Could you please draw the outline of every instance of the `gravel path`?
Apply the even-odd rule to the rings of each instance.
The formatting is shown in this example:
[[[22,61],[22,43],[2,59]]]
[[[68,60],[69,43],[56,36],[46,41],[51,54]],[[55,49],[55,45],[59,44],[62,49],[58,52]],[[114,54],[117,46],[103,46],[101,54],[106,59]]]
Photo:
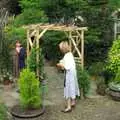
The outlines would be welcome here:
[[[49,104],[46,104],[46,113],[42,116],[41,116],[40,120],[120,120],[120,102],[117,102],[110,99],[109,97],[105,96],[100,96],[92,97],[91,99],[81,100],[77,100],[77,105],[75,109],[70,113],[65,114],[60,111],[64,108],[63,88],[63,75],[62,73],[58,73],[56,69],[48,66],[45,69],[47,73],[48,78],[47,82],[48,90],[46,97],[46,100],[48,100],[44,102]]]
[[[64,107],[63,88],[63,73],[59,73],[54,67],[46,66],[45,69],[47,76],[45,92],[45,98],[44,102],[46,109],[46,113],[35,120],[120,120],[120,102],[117,102],[110,99],[109,97],[105,96],[99,96],[88,99],[82,100],[77,100],[77,106],[73,109],[71,113],[62,113],[61,111]],[[15,103],[18,101],[18,96],[14,90],[10,90],[12,91],[7,91],[1,92],[2,96],[3,96],[2,99],[5,100],[5,104],[10,107]],[[11,94],[11,98],[10,96]],[[8,101],[9,99],[9,103]],[[16,120],[18,120],[17,118]],[[21,120],[20,118],[19,120]],[[30,118],[29,120],[31,120]]]

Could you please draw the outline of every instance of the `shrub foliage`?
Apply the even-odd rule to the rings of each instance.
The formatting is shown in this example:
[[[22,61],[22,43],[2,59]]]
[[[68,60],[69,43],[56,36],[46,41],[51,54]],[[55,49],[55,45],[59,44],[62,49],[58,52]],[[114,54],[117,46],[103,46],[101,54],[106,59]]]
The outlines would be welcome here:
[[[29,57],[27,63],[28,61],[28,67],[31,71],[36,72],[36,69],[39,68],[39,72],[40,76],[42,76],[43,78],[44,74],[44,65],[43,58],[42,49],[41,48],[37,49],[34,47],[33,47],[31,51],[31,53]],[[39,52],[39,60],[37,64],[36,60],[36,54],[38,50]]]
[[[118,70],[118,69],[120,66],[120,40],[115,40],[113,43],[113,44],[109,51],[108,56],[108,63],[107,68],[111,73],[116,74]]]
[[[39,86],[40,84],[39,80],[37,79],[35,73],[30,71],[29,69],[25,69],[20,73],[20,77],[18,83],[20,90],[20,99],[21,105],[25,108],[36,108],[40,107],[41,103],[40,90]]]
[[[7,109],[5,105],[4,104],[0,104],[0,120],[8,120],[7,115]]]
[[[85,95],[89,92],[90,84],[90,77],[88,73],[85,69],[83,71],[80,65],[77,65],[77,74],[79,87],[83,89],[83,94]]]

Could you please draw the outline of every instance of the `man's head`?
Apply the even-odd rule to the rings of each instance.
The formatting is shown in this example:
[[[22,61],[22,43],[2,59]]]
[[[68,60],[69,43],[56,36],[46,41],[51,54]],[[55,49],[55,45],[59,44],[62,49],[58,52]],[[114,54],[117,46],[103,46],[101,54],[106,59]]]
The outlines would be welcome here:
[[[21,45],[20,41],[18,39],[16,42],[16,47],[20,47]]]

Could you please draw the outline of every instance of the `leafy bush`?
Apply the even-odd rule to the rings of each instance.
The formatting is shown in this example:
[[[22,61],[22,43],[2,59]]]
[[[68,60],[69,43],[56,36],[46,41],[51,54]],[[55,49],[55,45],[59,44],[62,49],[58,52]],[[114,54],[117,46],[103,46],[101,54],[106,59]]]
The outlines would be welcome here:
[[[90,84],[90,77],[88,73],[85,69],[83,70],[82,70],[80,65],[77,65],[77,73],[78,83],[81,89],[82,87],[83,91],[84,96],[85,95],[89,92]]]
[[[120,40],[115,40],[113,43],[113,44],[109,51],[108,56],[108,61],[107,70],[115,75],[117,73],[118,69],[120,66]]]
[[[120,83],[120,65],[119,67],[114,80],[115,83]]]
[[[24,69],[24,70],[20,72],[20,77],[18,81],[18,83],[20,90],[20,100],[21,104],[23,107],[24,108],[36,108],[40,107],[41,103],[42,105],[41,101],[41,97],[40,97],[41,95],[39,86],[40,84],[39,80],[37,79],[35,73],[30,71],[29,69]]]
[[[95,62],[97,63],[93,63],[88,69],[88,71],[90,75],[96,75],[97,76],[102,75],[103,71],[104,73],[105,67],[105,66],[103,62]]]
[[[0,120],[8,120],[7,115],[7,109],[5,105],[4,104],[0,104]]]

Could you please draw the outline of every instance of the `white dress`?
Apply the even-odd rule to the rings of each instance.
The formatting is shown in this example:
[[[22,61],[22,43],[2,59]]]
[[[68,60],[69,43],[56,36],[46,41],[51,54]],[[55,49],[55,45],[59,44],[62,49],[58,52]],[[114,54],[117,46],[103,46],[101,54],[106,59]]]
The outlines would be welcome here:
[[[60,62],[63,64],[66,72],[65,73],[65,79],[64,92],[64,96],[66,99],[70,98],[74,99],[77,97],[75,96],[80,96],[80,94],[78,84],[77,78],[76,69],[74,58],[72,53],[70,52],[69,52],[65,54],[63,58]]]

